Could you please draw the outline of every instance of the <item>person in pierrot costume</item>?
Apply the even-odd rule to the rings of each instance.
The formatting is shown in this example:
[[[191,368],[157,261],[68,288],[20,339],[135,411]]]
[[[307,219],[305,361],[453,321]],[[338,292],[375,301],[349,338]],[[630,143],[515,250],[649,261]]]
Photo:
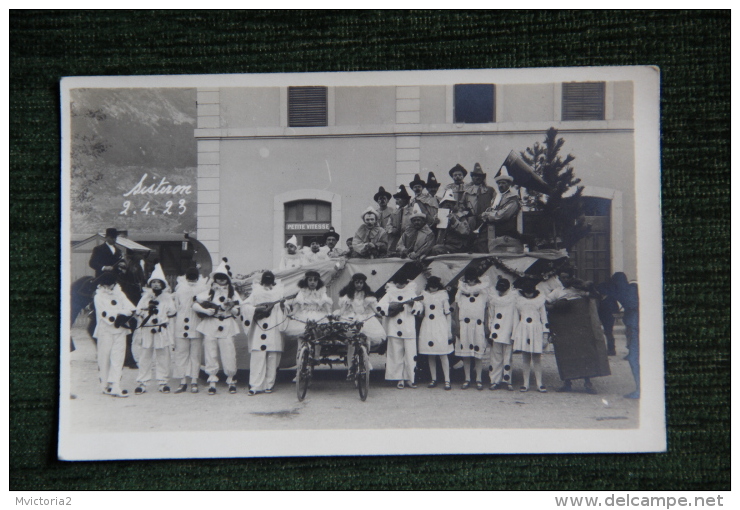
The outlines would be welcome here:
[[[245,326],[249,327],[248,340],[250,347],[250,362],[249,397],[262,392],[267,393],[273,393],[276,378],[277,368],[280,362],[283,349],[282,332],[287,329],[288,321],[285,316],[283,303],[284,295],[284,288],[281,282],[277,282],[273,273],[266,270],[262,275],[259,283],[254,282],[251,295],[244,301],[243,316]]]
[[[234,337],[239,331],[239,326],[236,319],[240,314],[241,299],[232,284],[230,269],[224,256],[221,263],[210,275],[212,283],[211,288],[196,295],[192,306],[193,310],[201,316],[201,321],[196,330],[204,336],[203,347],[205,352],[206,370],[209,385],[208,394],[213,395],[217,393],[216,385],[218,381],[219,359],[223,370],[227,377],[226,382],[229,393],[233,394],[237,392],[236,381],[235,377],[237,372],[236,353],[234,342]]]
[[[432,276],[427,279],[426,291],[422,292],[424,312],[418,339],[418,353],[427,356],[431,377],[431,381],[428,387],[434,389],[437,385],[437,358],[441,363],[444,379],[444,390],[451,390],[449,363],[448,355],[454,351],[454,341],[452,337],[449,295],[438,276]]]
[[[148,281],[147,285],[137,306],[137,314],[142,319],[134,342],[139,348],[138,360],[139,369],[137,379],[138,384],[134,394],[145,394],[147,384],[154,376],[158,383],[160,393],[170,393],[168,382],[170,374],[170,350],[174,342],[174,318],[176,311],[172,294],[168,291],[165,275],[160,264],[157,263]]]
[[[376,309],[381,315],[388,316],[385,322],[388,341],[385,380],[398,381],[397,388],[402,389],[406,386],[416,389],[415,374],[417,351],[416,346],[417,339],[415,317],[422,313],[423,308],[419,301],[411,301],[417,297],[416,286],[413,282],[409,283],[408,278],[400,270],[386,286],[386,293],[379,302]]]
[[[97,358],[100,381],[103,393],[109,395],[117,397],[128,397],[128,392],[120,386],[126,346],[126,337],[132,326],[131,320],[136,308],[127,298],[116,281],[116,276],[111,272],[105,272],[98,278],[98,284],[94,297],[95,308],[97,316],[97,322],[93,335],[97,340]]]
[[[196,268],[189,268],[183,276],[178,277],[177,285],[174,294],[175,305],[177,310],[175,321],[175,370],[174,377],[180,379],[180,384],[174,393],[181,393],[187,391],[187,378],[191,379],[191,393],[198,393],[198,378],[201,366],[202,350],[202,334],[196,330],[202,320],[192,307],[196,296],[208,290],[205,278],[201,278]]]
[[[511,370],[513,346],[512,334],[515,323],[519,320],[517,309],[517,296],[510,288],[510,280],[499,276],[494,289],[488,295],[488,318],[490,335],[489,342],[491,349],[491,363],[489,370],[491,385],[489,389],[494,390],[501,389],[514,390],[511,380]]]

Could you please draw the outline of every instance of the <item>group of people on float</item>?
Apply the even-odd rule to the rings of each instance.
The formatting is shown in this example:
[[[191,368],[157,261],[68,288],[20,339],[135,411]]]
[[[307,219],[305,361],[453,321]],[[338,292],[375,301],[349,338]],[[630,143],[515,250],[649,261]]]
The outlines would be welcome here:
[[[306,247],[299,247],[295,235],[287,240],[285,253],[279,265],[279,270],[295,268],[320,260],[342,257],[378,258],[393,257],[420,259],[426,256],[454,253],[488,253],[490,249],[489,238],[519,237],[516,226],[517,215],[521,207],[518,195],[512,188],[513,178],[503,171],[495,177],[497,190],[486,184],[486,174],[479,163],[475,163],[474,169],[470,174],[471,182],[464,182],[468,172],[460,163],[448,171],[452,181],[442,188],[432,171],[425,182],[417,173],[409,185],[413,195],[409,194],[405,185],[400,185],[394,195],[381,186],[372,198],[377,205],[368,207],[361,215],[362,223],[353,236],[346,241],[346,250],[338,244],[339,235],[331,229],[324,237],[324,247],[317,241]],[[391,198],[395,198],[396,208],[389,205]]]

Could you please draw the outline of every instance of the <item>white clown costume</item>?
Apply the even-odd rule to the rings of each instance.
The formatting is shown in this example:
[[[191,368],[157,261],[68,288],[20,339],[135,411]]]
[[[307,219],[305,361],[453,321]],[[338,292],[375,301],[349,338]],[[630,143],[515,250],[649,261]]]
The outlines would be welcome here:
[[[237,292],[233,289],[227,259],[223,258],[222,262],[211,274],[211,287],[195,296],[195,300],[192,306],[193,310],[201,316],[201,321],[196,330],[204,336],[203,345],[206,366],[205,370],[208,375],[209,394],[215,394],[215,385],[218,381],[219,359],[221,367],[227,378],[226,383],[229,387],[229,393],[236,393],[236,381],[234,377],[237,371],[236,356],[234,341],[234,336],[239,333],[239,327],[237,319],[240,313],[241,301]],[[215,279],[223,279],[227,280],[227,285],[218,285]]]
[[[424,355],[445,355],[453,352],[453,342],[451,328],[451,321],[449,301],[449,295],[446,290],[442,289],[434,292],[422,291],[424,313],[419,334],[418,345],[418,353]]]
[[[174,301],[166,283],[166,279],[160,264],[156,264],[140,300],[137,306],[137,313],[141,318],[139,328],[134,336],[134,343],[139,346],[139,353],[137,361],[139,368],[137,379],[139,384],[135,393],[145,393],[146,385],[154,375],[159,385],[159,390],[163,392],[169,392],[168,380],[170,375],[171,349],[174,344],[174,317],[176,313]],[[158,280],[162,282],[164,287],[159,296],[151,287],[153,280]]]
[[[422,313],[423,308],[420,302],[416,301],[404,305],[403,310],[396,316],[386,318],[385,322],[388,341],[385,380],[408,381],[413,385],[415,377],[416,353],[416,340],[415,315]],[[392,282],[386,285],[386,293],[378,303],[377,310],[383,315],[388,315],[389,308],[391,303],[400,303],[417,297],[416,284],[410,281],[404,288],[398,288],[396,284]],[[401,382],[398,387],[402,387]]]
[[[487,282],[482,282],[471,284],[461,281],[456,298],[459,329],[459,339],[455,346],[455,355],[462,357],[471,357],[477,359],[483,359],[487,344],[484,325],[488,287]]]
[[[518,312],[519,318],[515,325],[513,333],[514,344],[513,348],[515,352],[525,352],[537,354],[542,353],[544,341],[544,335],[549,332],[549,325],[547,321],[547,314],[545,306],[546,298],[542,293],[533,298],[527,298],[518,293],[516,295],[516,307]]]
[[[291,336],[297,336],[302,334],[305,330],[305,322],[309,321],[324,322],[328,320],[326,316],[331,313],[332,303],[332,299],[327,295],[326,288],[322,288],[314,290],[307,288],[301,288],[290,304],[292,310],[291,314],[296,320],[291,319],[284,334]]]
[[[197,295],[207,292],[208,287],[205,278],[198,277],[197,281],[189,281],[183,276],[179,276],[174,294],[175,305],[177,312],[175,320],[175,368],[174,377],[183,380],[189,377],[192,383],[191,392],[197,392],[197,381],[200,370],[202,358],[202,335],[197,329],[201,321],[201,319],[192,307]]]
[[[286,243],[286,248],[282,258],[278,267],[278,271],[283,271],[302,267],[305,263],[304,255],[300,249],[297,249],[296,254],[289,254],[287,250],[287,245],[291,244],[297,247],[298,242],[296,236],[292,236]]]
[[[518,312],[516,306],[517,299],[515,291],[509,289],[502,295],[495,289],[491,289],[488,299],[488,315],[491,344],[491,364],[489,368],[489,375],[492,385],[497,385],[502,383],[508,387],[511,383],[512,343],[512,336],[514,325],[518,320]]]
[[[243,319],[251,323],[248,333],[248,340],[250,348],[250,365],[249,394],[253,395],[259,392],[271,392],[275,383],[277,368],[280,362],[283,348],[283,341],[281,331],[287,327],[287,322],[280,300],[284,299],[284,288],[281,282],[275,282],[273,273],[267,272],[262,275],[261,283],[254,282],[251,295],[244,301],[243,312]],[[255,317],[257,306],[266,303],[274,304],[267,317]],[[269,289],[269,282],[277,283]]]
[[[97,317],[97,324],[92,336],[97,339],[97,359],[100,381],[103,393],[126,398],[127,394],[120,386],[126,346],[126,337],[130,330],[123,327],[115,327],[116,318],[119,314],[131,316],[136,308],[127,298],[118,284],[113,283],[112,289],[99,284],[94,297],[94,304]]]
[[[347,295],[339,297],[337,310],[333,313],[341,318],[340,320],[349,322],[358,321],[363,323],[361,331],[367,337],[370,348],[380,345],[386,338],[386,332],[376,316],[376,312],[378,305],[377,299],[373,296],[365,296],[365,292],[357,291],[352,299]]]

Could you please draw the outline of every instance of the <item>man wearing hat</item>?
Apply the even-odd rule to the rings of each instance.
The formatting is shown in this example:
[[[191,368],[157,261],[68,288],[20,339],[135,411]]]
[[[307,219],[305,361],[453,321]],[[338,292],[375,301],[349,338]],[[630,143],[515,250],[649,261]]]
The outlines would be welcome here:
[[[412,207],[410,204],[411,197],[408,193],[404,185],[400,185],[396,194],[392,195],[396,202],[397,207],[392,216],[390,224],[387,228],[389,243],[389,252],[394,253],[397,247],[398,242],[402,234],[410,224],[410,217],[412,213]]]
[[[379,222],[378,224],[386,230],[391,217],[396,210],[388,205],[392,195],[381,186],[373,198],[378,206]]]
[[[436,198],[429,193],[426,189],[426,183],[420,178],[419,174],[416,174],[414,180],[409,183],[414,195],[410,200],[410,204],[417,204],[426,217],[426,223],[431,227],[436,224],[436,218],[439,205]]]
[[[519,234],[517,228],[517,216],[521,208],[518,194],[511,189],[513,178],[503,169],[495,178],[499,192],[488,209],[481,215],[481,219],[486,223],[487,236],[486,234],[488,252],[498,251],[503,246],[515,246],[519,252],[523,248],[518,240]]]
[[[449,174],[453,181],[453,182],[445,186],[444,191],[450,190],[453,192],[453,196],[456,203],[461,204],[463,199],[465,186],[464,179],[468,173],[466,169],[458,163],[454,167],[449,170]]]
[[[481,215],[490,207],[493,201],[495,193],[494,189],[485,183],[486,173],[483,172],[480,164],[476,163],[471,174],[472,183],[466,185],[463,200],[465,207],[471,211],[471,215],[469,219],[469,226],[471,230],[475,235],[473,240],[472,251],[478,253],[488,253],[488,233],[486,228],[482,225],[483,220]]]
[[[292,235],[286,242],[286,249],[277,270],[282,271],[290,269],[298,268],[304,265],[304,255],[297,249],[298,242],[296,236]]]
[[[377,211],[373,207],[368,207],[361,215],[363,223],[356,232],[353,237],[353,251],[358,257],[365,258],[378,258],[385,257],[388,249],[388,237],[386,232],[382,227],[377,224],[379,216]]]
[[[454,196],[454,192],[450,189],[446,189],[441,200],[440,206],[440,211],[449,210],[447,221],[447,226],[444,228],[438,228],[435,245],[431,251],[431,255],[437,255],[453,253],[462,253],[467,251],[470,239],[470,230],[466,218],[466,214],[456,202]]]
[[[105,234],[105,243],[93,248],[89,262],[89,267],[95,270],[95,276],[98,277],[105,271],[113,271],[116,265],[120,262],[124,260],[122,251],[114,245],[119,234],[116,228],[107,228]]]
[[[329,258],[339,258],[345,256],[347,252],[340,247],[342,246],[337,244],[341,236],[335,231],[333,227],[330,227],[328,231],[324,235],[324,242],[325,246],[328,250],[327,254]]]
[[[399,240],[397,248],[402,258],[408,257],[414,261],[428,254],[434,245],[434,234],[430,228],[426,223],[426,216],[421,210],[418,203],[413,204],[413,212],[411,216],[411,224],[404,232]]]
[[[429,172],[426,183],[426,189],[432,197],[436,196],[438,191],[440,187],[440,183],[437,181],[435,176],[433,172]]]

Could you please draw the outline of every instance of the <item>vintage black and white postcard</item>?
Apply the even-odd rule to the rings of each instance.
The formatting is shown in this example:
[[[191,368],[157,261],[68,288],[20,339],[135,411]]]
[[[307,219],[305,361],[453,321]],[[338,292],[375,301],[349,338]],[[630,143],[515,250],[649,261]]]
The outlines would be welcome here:
[[[657,452],[666,449],[663,354],[660,182],[659,70],[651,67],[608,67],[192,76],[70,77],[61,82],[62,150],[62,295],[59,457],[63,460],[473,453]]]

